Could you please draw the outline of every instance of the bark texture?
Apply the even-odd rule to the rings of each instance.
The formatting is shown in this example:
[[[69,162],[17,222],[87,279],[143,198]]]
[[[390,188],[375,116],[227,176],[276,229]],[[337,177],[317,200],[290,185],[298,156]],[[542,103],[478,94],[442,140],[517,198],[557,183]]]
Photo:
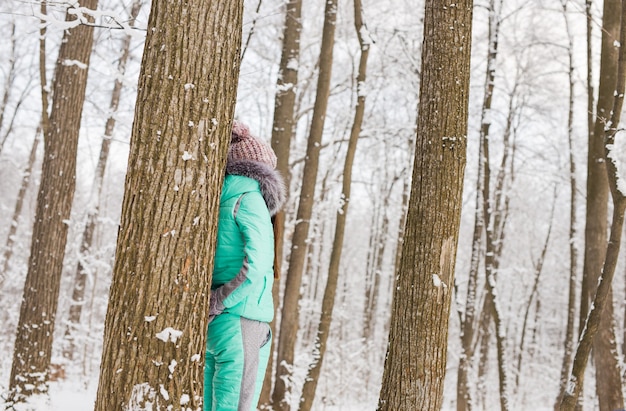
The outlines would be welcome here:
[[[140,76],[114,270],[105,325],[103,353],[95,411],[144,409],[150,402],[150,409],[202,409],[203,373],[211,278],[221,187],[233,116],[239,70],[243,6],[243,0],[182,2],[171,0],[152,3]]]
[[[471,0],[458,2],[452,6],[442,7],[437,1],[427,0],[425,6],[422,70],[415,164],[400,267],[393,300],[389,343],[378,410],[440,410],[442,405],[451,296],[460,218],[463,180],[466,158],[466,147],[472,14],[473,4]]]

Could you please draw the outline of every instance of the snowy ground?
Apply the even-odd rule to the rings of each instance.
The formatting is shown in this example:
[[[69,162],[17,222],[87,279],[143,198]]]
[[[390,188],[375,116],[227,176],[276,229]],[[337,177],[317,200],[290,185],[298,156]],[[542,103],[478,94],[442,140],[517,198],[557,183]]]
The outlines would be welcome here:
[[[15,411],[88,411],[93,409],[97,387],[97,382],[63,381],[65,382],[52,382],[50,385],[50,398],[38,398],[33,400],[31,406],[26,409],[19,408]],[[313,407],[314,411],[374,411],[376,407],[367,406],[363,404],[358,404],[335,406],[325,406],[320,404]],[[532,410],[534,411],[548,411],[553,409],[547,405],[545,408],[538,408]],[[441,411],[453,411],[453,409],[445,409]],[[526,410],[514,410],[517,411],[528,411]]]

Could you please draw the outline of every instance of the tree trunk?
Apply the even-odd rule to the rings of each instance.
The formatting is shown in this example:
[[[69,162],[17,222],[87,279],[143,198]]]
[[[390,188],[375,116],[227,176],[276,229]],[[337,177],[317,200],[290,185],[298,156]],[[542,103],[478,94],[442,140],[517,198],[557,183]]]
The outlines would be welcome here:
[[[473,4],[471,0],[458,2],[452,7],[442,7],[435,1],[427,0],[425,5],[424,32],[416,154],[401,262],[393,300],[390,334],[378,410],[440,410],[442,405],[451,296],[450,288],[454,281],[454,268],[460,219],[463,179],[466,157],[466,146],[472,14]]]
[[[17,50],[15,31],[16,26],[15,24],[15,20],[12,20],[11,25],[11,48],[9,60],[10,64],[6,76],[2,98],[0,102],[0,132],[3,128],[6,110],[11,93],[11,91],[15,77],[16,71],[16,48]],[[9,133],[6,133],[0,140],[0,153],[1,153]]]
[[[621,0],[605,0],[603,17],[600,80],[594,130],[589,139],[587,181],[587,198],[583,279],[579,330],[583,330],[585,320],[589,311],[589,304],[594,294],[602,268],[607,247],[608,193],[607,173],[604,158],[604,130],[610,117],[617,80],[618,48],[616,42],[619,36]],[[596,391],[600,405],[600,411],[610,411],[623,408],[624,404],[621,392],[621,378],[619,370],[619,363],[615,361],[615,332],[613,326],[613,311],[611,307],[604,311],[598,337],[593,343],[596,368]],[[612,301],[612,292],[608,294]]]
[[[190,3],[174,2],[153,2],[149,19],[131,139],[128,169],[108,308],[105,323],[103,350],[95,411],[143,409],[147,407],[157,410],[188,408],[201,409],[203,393],[203,374],[210,291],[221,186],[231,131],[239,72],[243,4],[241,0],[215,2],[205,0]]]
[[[360,0],[354,0],[355,27],[360,46],[361,54],[358,68],[356,93],[357,97],[355,112],[344,164],[341,203],[337,211],[335,231],[328,272],[328,276],[323,298],[320,320],[314,346],[313,363],[309,367],[305,381],[299,406],[299,411],[310,411],[312,407],[327,345],[332,318],[339,275],[347,215],[351,197],[352,169],[358,140],[361,130],[364,116],[366,95],[364,90],[366,77],[367,63],[371,41],[363,20],[363,8]]]
[[[610,119],[605,126],[604,133],[600,134],[604,136],[604,157],[609,186],[613,202],[613,216],[610,233],[610,237],[596,292],[579,341],[568,383],[568,388],[561,403],[561,411],[569,411],[574,409],[581,391],[584,374],[592,344],[596,348],[599,340],[602,336],[602,322],[606,315],[603,311],[612,304],[611,293],[611,285],[618,259],[626,207],[626,197],[617,185],[617,164],[611,153],[619,125],[626,86],[626,50],[623,46],[626,42],[626,0],[622,0],[620,14],[622,24],[619,33],[619,43],[618,64],[616,72],[615,92],[610,110]],[[623,409],[623,400],[620,383],[617,387],[610,387],[604,392],[610,397],[600,398],[601,407],[608,402],[621,401],[615,409]],[[609,354],[615,360],[616,352],[609,352],[604,359],[608,359]],[[596,362],[598,362],[600,353],[596,353]],[[598,372],[600,367],[604,363],[596,366]],[[610,11],[605,8],[605,14]]]
[[[319,160],[320,149],[330,90],[336,17],[337,11],[337,0],[328,0],[326,4],[324,24],[320,57],[320,67],[316,95],[306,153],[306,159],[303,172],[302,185],[291,249],[289,264],[285,287],[283,305],[281,313],[280,328],[277,351],[275,386],[272,394],[273,406],[279,411],[285,411],[290,408],[286,398],[290,388],[286,385],[289,379],[291,367],[294,363],[296,339],[298,327],[300,290],[307,251],[307,240],[312,212]]]
[[[15,206],[10,224],[9,232],[6,241],[2,258],[2,271],[0,271],[0,290],[9,271],[9,261],[13,254],[13,248],[15,241],[15,236],[17,232],[19,218],[22,212],[24,202],[28,188],[30,184],[33,169],[36,159],[37,152],[40,140],[41,126],[37,130],[31,149],[27,165],[23,173],[22,181],[20,187],[17,197]]]
[[[298,80],[298,69],[300,50],[301,18],[302,0],[287,0],[283,33],[283,43],[277,83],[272,131],[271,144],[277,156],[277,170],[284,178],[287,195],[290,187],[291,175],[289,164],[291,141],[295,134],[295,109],[296,91]],[[259,402],[263,407],[268,408],[271,402],[273,366],[274,360],[274,348],[272,348],[265,375]],[[280,210],[274,220],[280,223],[273,226],[279,231],[275,245],[276,261],[282,264],[283,258],[285,220],[286,216],[284,210]],[[273,291],[276,312],[278,307],[280,282],[275,281]],[[276,319],[270,325],[273,333],[276,334]]]
[[[98,219],[102,188],[112,137],[115,125],[115,114],[118,108],[123,86],[122,78],[125,72],[126,66],[130,53],[131,36],[127,34],[122,41],[121,54],[118,64],[118,77],[114,83],[109,109],[110,115],[106,122],[104,136],[102,140],[98,162],[96,167],[89,207],[87,211],[87,220],[83,231],[79,257],[75,276],[71,302],[69,310],[69,316],[64,337],[63,356],[69,360],[73,360],[76,348],[75,335],[81,320],[82,310],[85,300],[85,290],[87,278],[94,273],[89,263],[91,250]],[[129,26],[134,28],[134,23],[142,5],[142,0],[134,0],[130,13]]]
[[[8,272],[9,262],[13,253],[13,246],[18,225],[18,219],[21,213],[26,192],[30,183],[30,179],[36,158],[37,151],[40,140],[39,134],[47,135],[49,127],[49,118],[48,114],[49,100],[48,86],[46,72],[46,25],[42,23],[40,28],[39,55],[40,88],[42,111],[41,122],[35,134],[35,139],[32,146],[27,167],[23,175],[22,182],[18,194],[9,232],[3,253],[2,264],[2,271],[0,271],[0,289]],[[42,2],[40,6],[40,12],[43,17],[47,14],[47,2]],[[12,65],[7,79],[11,81],[14,66]],[[0,153],[6,139],[4,138],[0,144]],[[3,118],[6,105],[5,102],[2,108],[2,116]],[[9,91],[6,91],[5,97],[8,100]],[[0,129],[4,120],[0,119]],[[13,23],[13,31],[16,26]]]
[[[479,143],[478,170],[476,193],[476,204],[475,217],[467,295],[465,307],[465,314],[462,318],[461,325],[461,336],[462,348],[457,375],[457,411],[471,411],[472,405],[468,382],[468,375],[473,355],[473,344],[475,329],[475,311],[477,284],[478,270],[482,245],[482,231],[484,227],[484,214],[481,206],[483,191],[483,164],[485,160],[483,154],[483,145]],[[500,19],[496,17],[495,1],[490,2],[487,66],[485,82],[485,92],[483,98],[483,104],[481,112],[481,139],[488,138],[491,121],[487,114],[491,111],[493,93],[495,85],[495,73],[498,44],[499,27]]]
[[[56,65],[52,110],[49,120],[50,125],[44,136],[44,158],[42,168],[42,177],[38,194],[31,248],[18,325],[9,388],[11,401],[22,402],[34,394],[47,392],[54,329],[69,220],[75,188],[76,160],[79,132],[93,38],[93,26],[80,25],[65,31]],[[85,0],[80,6],[96,10],[98,0]],[[68,9],[66,20],[75,19]]]
[[[569,84],[569,104],[567,130],[568,138],[570,185],[570,222],[569,226],[570,262],[567,320],[566,330],[564,340],[564,350],[561,371],[559,393],[555,405],[557,411],[567,387],[567,379],[572,363],[572,357],[574,350],[574,335],[576,303],[576,295],[578,264],[578,249],[576,244],[577,234],[577,216],[576,211],[578,206],[577,197],[577,189],[576,166],[573,129],[574,111],[574,94],[575,80],[574,75],[575,71],[574,64],[574,48],[573,39],[568,17],[567,1],[562,1],[563,13],[568,38]],[[590,132],[593,120],[592,115],[587,119]],[[588,75],[592,72],[589,67]],[[588,35],[592,34],[588,28]],[[588,47],[592,47],[589,42]],[[589,104],[590,109],[593,105]]]
[[[535,330],[534,324],[537,323],[536,319],[538,315],[538,311],[540,302],[540,298],[538,295],[541,274],[547,251],[552,230],[557,197],[557,190],[555,185],[553,199],[548,228],[545,241],[539,257],[536,262],[533,263],[534,269],[534,278],[533,285],[524,314],[524,318],[522,322],[522,326],[520,342],[518,348],[519,350],[517,358],[517,371],[515,377],[515,385],[516,389],[519,389],[520,379],[522,372],[522,361],[525,347],[527,331],[529,327],[529,317],[534,300],[535,304],[535,320],[533,323],[533,330]]]
[[[378,213],[382,214],[380,224],[376,221],[374,222],[375,226],[374,241],[373,247],[370,249],[372,261],[368,275],[368,280],[366,285],[363,334],[364,341],[370,341],[376,327],[378,303],[380,292],[381,275],[383,268],[385,249],[385,245],[389,236],[390,226],[388,213],[393,183],[386,189],[381,188],[380,193],[383,200]]]

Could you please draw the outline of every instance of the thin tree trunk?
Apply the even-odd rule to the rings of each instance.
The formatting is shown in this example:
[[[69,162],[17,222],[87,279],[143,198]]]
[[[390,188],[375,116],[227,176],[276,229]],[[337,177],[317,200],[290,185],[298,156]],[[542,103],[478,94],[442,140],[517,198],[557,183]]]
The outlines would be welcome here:
[[[283,45],[277,81],[271,144],[277,156],[277,171],[283,176],[288,197],[291,179],[291,171],[289,167],[289,162],[291,142],[295,134],[295,105],[298,80],[298,69],[300,50],[301,18],[302,0],[286,0],[286,7],[283,34]],[[272,348],[265,375],[259,402],[263,407],[267,408],[271,405],[272,377],[274,370],[274,348]],[[275,248],[277,261],[282,263],[283,258],[285,219],[285,210],[280,210],[274,219],[280,223],[273,227],[281,233]],[[275,312],[278,309],[280,281],[274,283],[273,293],[275,304]],[[273,333],[276,334],[276,319],[270,325]]]
[[[475,217],[467,295],[465,306],[465,313],[462,317],[461,326],[461,333],[462,351],[459,362],[459,367],[457,373],[457,411],[472,411],[472,402],[469,387],[468,375],[473,355],[473,345],[475,321],[475,310],[478,270],[480,259],[480,251],[482,247],[482,232],[484,225],[484,217],[482,207],[483,182],[483,164],[485,160],[483,154],[483,145],[479,143],[478,169]],[[490,3],[487,66],[485,84],[485,92],[483,98],[483,104],[481,112],[481,140],[488,137],[491,123],[491,119],[487,117],[492,105],[492,99],[495,83],[496,62],[498,47],[499,24],[500,20],[496,18],[495,4],[493,0]]]
[[[25,197],[30,181],[33,169],[36,159],[36,155],[40,140],[40,133],[46,134],[49,128],[48,111],[48,103],[49,97],[46,70],[46,25],[42,23],[40,28],[39,55],[40,90],[42,110],[41,122],[35,134],[35,138],[31,147],[28,164],[23,175],[15,206],[7,239],[3,253],[2,264],[2,271],[0,271],[0,289],[8,273],[9,263],[13,253],[13,246],[18,225],[18,219],[21,214]],[[47,15],[47,6],[46,2],[42,2],[40,6],[40,11],[41,15]],[[15,65],[12,65],[8,78],[12,78],[12,72]],[[4,104],[2,110],[2,116],[3,118],[6,104]],[[4,144],[5,138],[0,144],[0,152]],[[4,96],[8,101],[8,91]],[[3,120],[0,120],[0,128],[1,128]],[[11,40],[15,41],[14,34]],[[13,35],[15,26],[13,23]],[[15,58],[12,54],[12,62]]]
[[[378,223],[380,214],[382,211],[382,207],[378,205],[378,196],[374,196],[373,203],[372,218],[370,226],[371,228],[367,256],[367,260],[365,272],[366,277],[364,283],[365,286],[363,320],[363,330],[362,334],[365,341],[367,341],[371,334],[372,325],[374,321],[373,316],[373,311],[374,289],[376,278],[376,273],[377,261],[382,235],[381,231],[384,229],[383,225]]]
[[[363,338],[367,341],[371,338],[376,326],[378,303],[380,292],[381,275],[383,270],[385,247],[390,229],[390,223],[388,213],[390,205],[391,193],[397,177],[386,192],[381,190],[383,201],[380,212],[382,215],[382,220],[376,231],[376,243],[373,249],[373,259],[371,269],[371,280],[366,290],[366,301],[364,317],[364,321]]]
[[[511,185],[515,178],[514,167],[515,143],[510,141],[513,133],[513,121],[515,116],[514,103],[517,87],[517,83],[510,96],[507,119],[503,139],[503,152],[498,173],[496,178],[494,199],[490,202],[494,204],[488,213],[482,205],[482,211],[486,225],[485,230],[489,227],[493,234],[485,239],[485,254],[490,253],[489,258],[485,258],[485,270],[487,279],[491,271],[496,281],[506,233],[506,225],[508,220],[510,196],[506,194],[505,187],[508,176]],[[487,292],[482,306],[478,328],[480,349],[479,354],[478,377],[479,381],[483,381],[487,371],[491,332],[490,327],[493,312],[495,308],[492,295],[489,289],[490,285],[486,282],[485,287]],[[481,146],[484,159],[481,163],[483,167],[482,198],[484,204],[486,196],[490,196],[489,182],[490,168],[485,169],[490,163],[489,150],[485,151],[485,141],[488,147],[488,139],[483,139]],[[486,393],[486,387],[483,383],[478,390],[483,403]],[[505,357],[497,357],[500,372],[506,366],[500,362]]]
[[[442,407],[451,297],[450,287],[454,284],[454,269],[460,220],[463,178],[465,169],[470,55],[473,4],[471,0],[458,2],[452,7],[441,7],[437,1],[427,0],[425,6],[419,109],[417,124],[417,141],[412,183],[400,268],[394,292],[389,340],[378,410],[438,410]]]
[[[288,270],[285,287],[277,350],[275,385],[272,395],[273,405],[277,411],[286,411],[289,407],[287,396],[290,390],[287,384],[291,373],[291,369],[294,362],[296,338],[298,329],[300,288],[302,281],[304,265],[307,253],[307,241],[312,213],[319,160],[320,147],[323,131],[330,90],[336,17],[338,4],[336,0],[328,0],[326,4],[324,24],[320,57],[320,66],[315,103],[307,146],[306,157],[302,179],[302,186],[293,237]]]
[[[6,110],[11,93],[11,91],[15,77],[16,69],[16,57],[15,53],[17,48],[16,42],[15,29],[16,27],[14,18],[11,22],[11,37],[10,35],[11,46],[9,60],[9,68],[5,78],[4,90],[0,104],[0,130],[3,129]],[[0,141],[0,154],[8,137],[8,133],[7,132]]]
[[[601,63],[599,77],[600,81],[594,130],[589,139],[587,170],[587,201],[585,235],[585,247],[579,329],[581,333],[584,328],[584,322],[589,312],[590,302],[594,294],[603,265],[607,246],[608,197],[609,193],[606,168],[604,160],[604,132],[611,113],[616,85],[619,47],[616,46],[620,28],[621,4],[620,0],[605,0],[602,28]],[[596,367],[596,391],[599,401],[600,411],[610,411],[623,408],[624,404],[621,391],[621,376],[619,370],[619,364],[615,359],[615,332],[613,326],[613,311],[611,306],[604,311],[598,334],[593,344],[593,352]],[[612,291],[608,295],[612,300]]]
[[[351,197],[352,169],[359,136],[361,131],[365,110],[366,95],[364,90],[366,77],[367,63],[371,42],[367,29],[363,20],[363,8],[360,0],[354,0],[355,27],[360,46],[361,53],[358,70],[356,91],[357,97],[354,117],[343,170],[343,183],[341,199],[341,204],[337,211],[335,231],[328,272],[328,276],[322,304],[322,310],[314,347],[313,363],[309,367],[305,381],[299,406],[299,411],[310,411],[312,407],[328,341],[338,282],[342,251],[343,247],[346,222]]]
[[[602,319],[604,315],[603,310],[612,303],[611,297],[611,285],[618,259],[626,207],[626,197],[617,184],[618,172],[616,161],[612,156],[611,151],[613,147],[620,120],[626,86],[626,24],[626,0],[621,2],[621,26],[619,34],[620,43],[618,64],[616,72],[616,84],[611,111],[610,120],[606,125],[604,136],[605,158],[606,170],[613,203],[613,216],[607,250],[592,307],[587,317],[577,349],[568,383],[568,388],[561,403],[561,411],[569,411],[575,408],[582,385],[585,369],[592,346],[596,346],[598,339],[595,335],[600,333]],[[610,393],[611,397],[606,399],[612,401],[619,398]],[[619,397],[621,397],[621,383],[619,389]],[[617,409],[623,408],[623,397],[622,404]],[[605,14],[609,11],[605,9]]]
[[[139,82],[139,89],[131,138],[128,170],[108,308],[105,322],[104,341],[95,411],[150,409],[158,410],[202,408],[204,357],[220,193],[230,137],[239,73],[243,4],[243,0],[221,1],[200,0],[195,2],[152,2]]]
[[[515,388],[519,388],[520,377],[522,372],[522,360],[525,347],[526,334],[528,327],[528,319],[530,314],[533,301],[535,301],[536,308],[535,315],[538,313],[539,297],[537,296],[539,289],[540,278],[547,251],[552,230],[554,214],[556,206],[557,191],[556,186],[554,190],[553,202],[549,221],[549,225],[544,244],[538,259],[534,264],[535,273],[533,285],[526,307],[522,324],[522,328],[518,354],[517,359],[517,370],[515,380]]]
[[[574,71],[574,47],[571,29],[569,23],[568,16],[567,1],[562,1],[563,15],[568,36],[569,80],[569,100],[568,121],[567,125],[568,135],[570,186],[570,225],[569,234],[570,256],[570,267],[568,299],[567,324],[564,340],[564,350],[561,371],[559,392],[555,405],[555,411],[557,411],[567,387],[567,379],[572,363],[572,357],[574,350],[574,333],[576,309],[576,295],[578,264],[577,231],[576,227],[577,221],[576,209],[578,205],[577,194],[576,162],[574,156],[573,126],[574,114],[574,88],[575,84]],[[592,131],[593,117],[592,111],[588,117],[588,131]],[[588,67],[588,77],[591,73],[592,68]],[[590,26],[586,34],[591,35]],[[588,105],[592,110],[592,99]],[[591,48],[591,42],[587,46]]]
[[[26,168],[23,173],[22,179],[15,206],[10,224],[9,231],[5,245],[2,260],[2,271],[0,271],[0,290],[9,271],[9,262],[13,254],[16,232],[17,234],[18,222],[19,218],[22,213],[23,206],[26,195],[31,179],[33,170],[36,160],[37,151],[39,146],[41,130],[41,126],[39,126],[36,133],[30,152],[28,162]]]
[[[44,117],[44,156],[41,181],[38,195],[30,255],[19,319],[9,386],[9,397],[11,402],[25,402],[32,394],[47,393],[54,330],[68,226],[75,187],[76,161],[78,139],[93,37],[93,26],[81,25],[65,31],[56,65],[52,108],[48,128]],[[97,6],[97,0],[85,0],[80,6],[94,10]],[[66,20],[75,19],[68,9]]]
[[[109,106],[110,115],[106,122],[104,135],[102,141],[99,157],[95,172],[90,201],[87,212],[87,219],[84,228],[80,248],[80,254],[76,270],[68,320],[64,337],[63,356],[72,362],[76,349],[76,332],[81,320],[82,310],[85,300],[85,290],[87,279],[93,272],[89,260],[95,232],[97,227],[103,182],[110,149],[111,141],[115,125],[115,113],[117,113],[123,85],[121,77],[125,74],[126,64],[130,54],[131,35],[127,34],[123,39],[120,58],[118,62],[118,77],[115,81]],[[134,27],[134,23],[142,5],[142,0],[134,0],[130,12],[129,27]]]

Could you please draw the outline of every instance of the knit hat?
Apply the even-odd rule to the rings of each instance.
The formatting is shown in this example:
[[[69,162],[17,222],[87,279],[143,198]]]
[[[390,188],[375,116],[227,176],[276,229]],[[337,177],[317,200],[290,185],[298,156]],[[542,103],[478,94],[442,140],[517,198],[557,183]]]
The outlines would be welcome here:
[[[277,159],[275,153],[267,142],[252,135],[247,125],[235,120],[233,123],[231,139],[228,155],[228,160],[251,160],[263,163],[275,170]]]

